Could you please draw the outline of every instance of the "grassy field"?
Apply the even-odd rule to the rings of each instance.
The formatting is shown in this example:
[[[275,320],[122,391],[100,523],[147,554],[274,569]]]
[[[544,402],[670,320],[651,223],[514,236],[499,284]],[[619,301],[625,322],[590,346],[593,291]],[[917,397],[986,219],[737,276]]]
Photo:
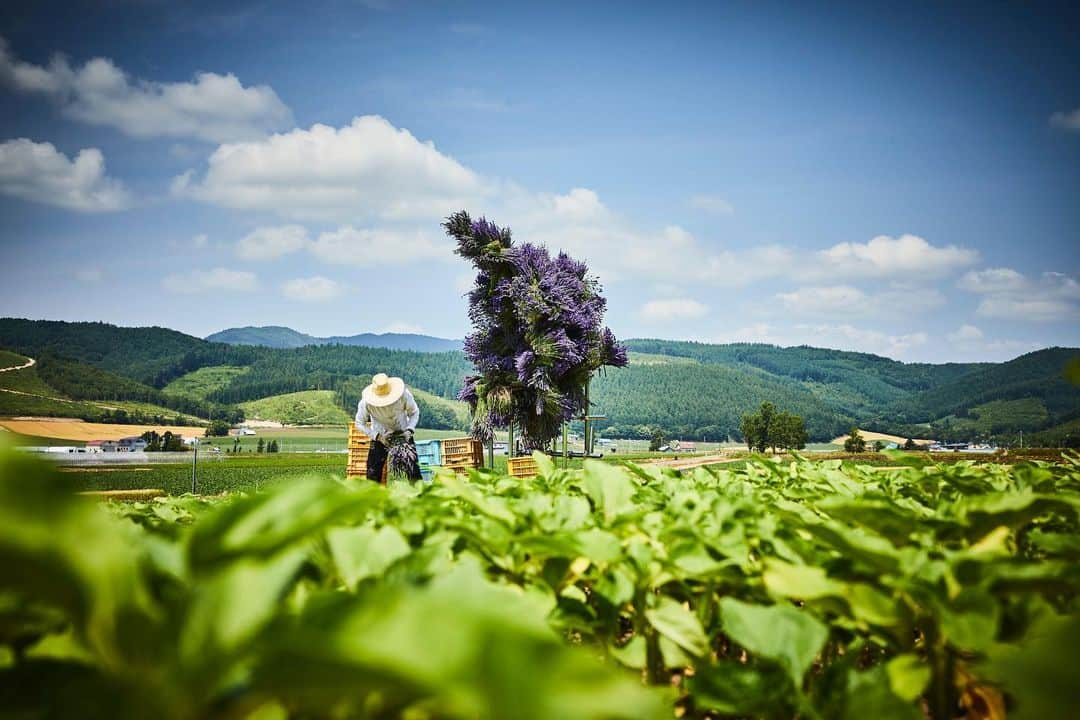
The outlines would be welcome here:
[[[247,419],[279,422],[290,425],[324,425],[339,424],[344,425],[349,422],[351,416],[335,403],[335,392],[331,390],[311,390],[273,396],[240,404]]]
[[[250,371],[250,367],[224,366],[212,366],[202,368],[184,375],[165,386],[162,390],[167,393],[205,398],[211,393],[226,386],[234,378]]]
[[[0,350],[0,368],[5,368],[19,366],[27,362],[28,358],[19,354],[5,350]]]

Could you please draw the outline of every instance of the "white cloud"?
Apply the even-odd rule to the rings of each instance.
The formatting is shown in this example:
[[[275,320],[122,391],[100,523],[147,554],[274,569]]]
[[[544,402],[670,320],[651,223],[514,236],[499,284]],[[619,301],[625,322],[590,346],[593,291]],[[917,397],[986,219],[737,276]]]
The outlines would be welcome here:
[[[292,124],[291,112],[270,87],[264,85],[244,87],[233,74],[198,73],[191,82],[160,82],[132,78],[108,58],[93,58],[80,67],[72,67],[64,56],[55,56],[46,68],[18,60],[13,56],[4,40],[0,37],[0,80],[23,92],[46,95],[58,102],[66,115],[87,123],[112,127],[134,137],[188,137],[217,142],[254,138]]]
[[[431,142],[421,142],[406,130],[396,128],[379,116],[356,117],[350,125],[337,129],[319,124],[255,141],[221,145],[209,158],[206,174],[198,180],[188,173],[174,180],[174,191],[189,194],[202,201],[231,208],[269,211],[296,218],[353,222],[372,220],[396,221],[411,220],[436,221],[454,209],[474,205],[489,192],[478,175],[437,150]]]
[[[735,210],[734,206],[727,200],[721,196],[713,194],[696,194],[689,199],[689,203],[692,207],[709,212],[717,214],[733,214]]]
[[[290,299],[302,302],[325,302],[341,296],[344,288],[334,280],[321,276],[314,276],[305,278],[298,278],[287,281],[282,287],[283,294]]]
[[[170,293],[185,294],[196,294],[212,291],[225,291],[248,292],[254,291],[257,286],[256,276],[252,272],[231,270],[226,268],[219,267],[204,271],[198,270],[182,273],[177,273],[166,276],[162,281],[162,288]]]
[[[1043,347],[1037,342],[987,338],[981,329],[969,324],[963,324],[956,331],[947,334],[946,338],[960,355],[981,360],[1006,360],[1028,351]]]
[[[947,335],[947,339],[951,342],[956,343],[979,341],[983,339],[984,333],[979,328],[969,324],[964,324],[955,331]]]
[[[261,227],[256,229],[237,242],[235,249],[237,255],[242,258],[252,260],[269,260],[278,258],[284,255],[296,252],[308,246],[310,242],[307,231],[304,227],[297,225],[286,225],[275,227]]]
[[[959,280],[957,286],[962,289],[979,294],[1020,291],[1025,288],[1027,281],[1023,275],[1017,271],[1010,268],[991,268],[983,270],[966,272]]]
[[[100,150],[93,148],[82,149],[72,161],[49,142],[37,143],[25,138],[21,138],[0,143],[0,193],[39,203],[51,205],[82,212],[100,212],[122,210],[131,204],[129,193],[120,182],[107,176],[104,158]]]
[[[840,243],[818,253],[818,258],[826,272],[858,276],[884,276],[911,277],[944,275],[977,261],[979,255],[976,251],[950,245],[942,247],[932,245],[920,237],[906,234],[896,238],[882,235],[873,238],[865,244],[855,243]]]
[[[822,347],[836,347],[880,354],[893,357],[902,357],[910,350],[927,343],[929,339],[927,333],[921,331],[899,335],[891,335],[877,330],[854,327],[848,324],[825,324],[811,325],[800,324],[794,327],[803,334],[802,343]]]
[[[321,233],[309,246],[310,252],[325,263],[371,267],[409,264],[429,260],[453,261],[452,247],[444,237],[421,231],[401,231],[389,229],[367,229],[344,226],[335,230]]]
[[[842,285],[838,286],[814,287],[803,287],[789,293],[781,293],[777,295],[787,310],[798,313],[815,314],[841,313],[846,314],[862,312],[868,309],[868,297],[860,290],[851,286]]]
[[[649,321],[665,321],[700,318],[705,316],[708,312],[708,307],[692,299],[679,298],[673,299],[653,300],[645,303],[640,309],[641,317]]]
[[[1080,107],[1070,111],[1059,111],[1052,114],[1050,118],[1050,124],[1055,127],[1073,131],[1080,131]]]
[[[1039,323],[1075,320],[1080,314],[1080,283],[1072,276],[1057,272],[1045,272],[1037,278],[1031,278],[1011,268],[993,268],[966,273],[957,284],[962,289],[984,296],[976,310],[977,315],[998,319],[1013,319]]]
[[[208,236],[204,232],[193,236],[190,242],[191,247],[198,249],[202,249],[208,247]]]
[[[884,289],[869,293],[849,285],[801,287],[791,292],[780,293],[776,296],[781,302],[786,312],[799,315],[846,316],[905,314],[923,311],[943,305],[946,299],[941,292],[932,288],[893,284]]]
[[[982,300],[976,310],[976,314],[990,318],[1023,320],[1035,322],[1050,322],[1067,320],[1076,313],[1076,306],[1063,299],[1022,298],[1003,296],[992,296]]]

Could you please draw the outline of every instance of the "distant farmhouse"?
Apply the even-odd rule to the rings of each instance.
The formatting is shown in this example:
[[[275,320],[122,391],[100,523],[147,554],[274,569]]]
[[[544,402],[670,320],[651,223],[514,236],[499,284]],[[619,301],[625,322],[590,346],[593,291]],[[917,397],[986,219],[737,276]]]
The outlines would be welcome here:
[[[87,442],[86,446],[90,452],[140,452],[145,450],[147,443],[142,437],[133,436],[122,438],[118,440],[92,440]]]

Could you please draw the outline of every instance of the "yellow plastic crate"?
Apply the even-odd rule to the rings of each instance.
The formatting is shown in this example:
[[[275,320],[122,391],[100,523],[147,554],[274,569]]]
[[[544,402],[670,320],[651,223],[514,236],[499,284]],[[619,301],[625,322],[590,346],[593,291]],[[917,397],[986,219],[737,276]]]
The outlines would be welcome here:
[[[512,477],[521,478],[534,477],[537,473],[537,466],[535,460],[530,456],[521,456],[517,457],[508,458],[508,472]]]

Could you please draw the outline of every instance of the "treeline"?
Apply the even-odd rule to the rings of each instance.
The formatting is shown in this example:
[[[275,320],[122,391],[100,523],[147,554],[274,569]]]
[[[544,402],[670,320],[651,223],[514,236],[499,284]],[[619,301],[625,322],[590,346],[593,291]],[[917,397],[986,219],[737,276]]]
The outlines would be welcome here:
[[[713,441],[742,440],[741,423],[743,414],[755,410],[765,401],[771,401],[804,418],[810,437],[814,439],[831,439],[852,425],[852,416],[830,405],[793,380],[773,377],[760,372],[717,365],[673,364],[631,364],[628,368],[610,370],[592,381],[591,389],[592,413],[608,416],[597,424],[608,437],[650,438],[656,428],[663,428],[670,437]]]
[[[244,421],[244,412],[238,407],[208,402],[195,398],[164,393],[158,389],[84,363],[68,360],[52,354],[43,354],[38,357],[36,368],[38,376],[47,384],[68,398],[79,400],[118,401],[135,401],[155,405],[202,418],[216,418],[231,423],[238,423]],[[100,419],[105,422],[124,422],[128,420],[114,420],[115,413],[123,413],[124,418],[131,418],[136,413],[118,409]]]

